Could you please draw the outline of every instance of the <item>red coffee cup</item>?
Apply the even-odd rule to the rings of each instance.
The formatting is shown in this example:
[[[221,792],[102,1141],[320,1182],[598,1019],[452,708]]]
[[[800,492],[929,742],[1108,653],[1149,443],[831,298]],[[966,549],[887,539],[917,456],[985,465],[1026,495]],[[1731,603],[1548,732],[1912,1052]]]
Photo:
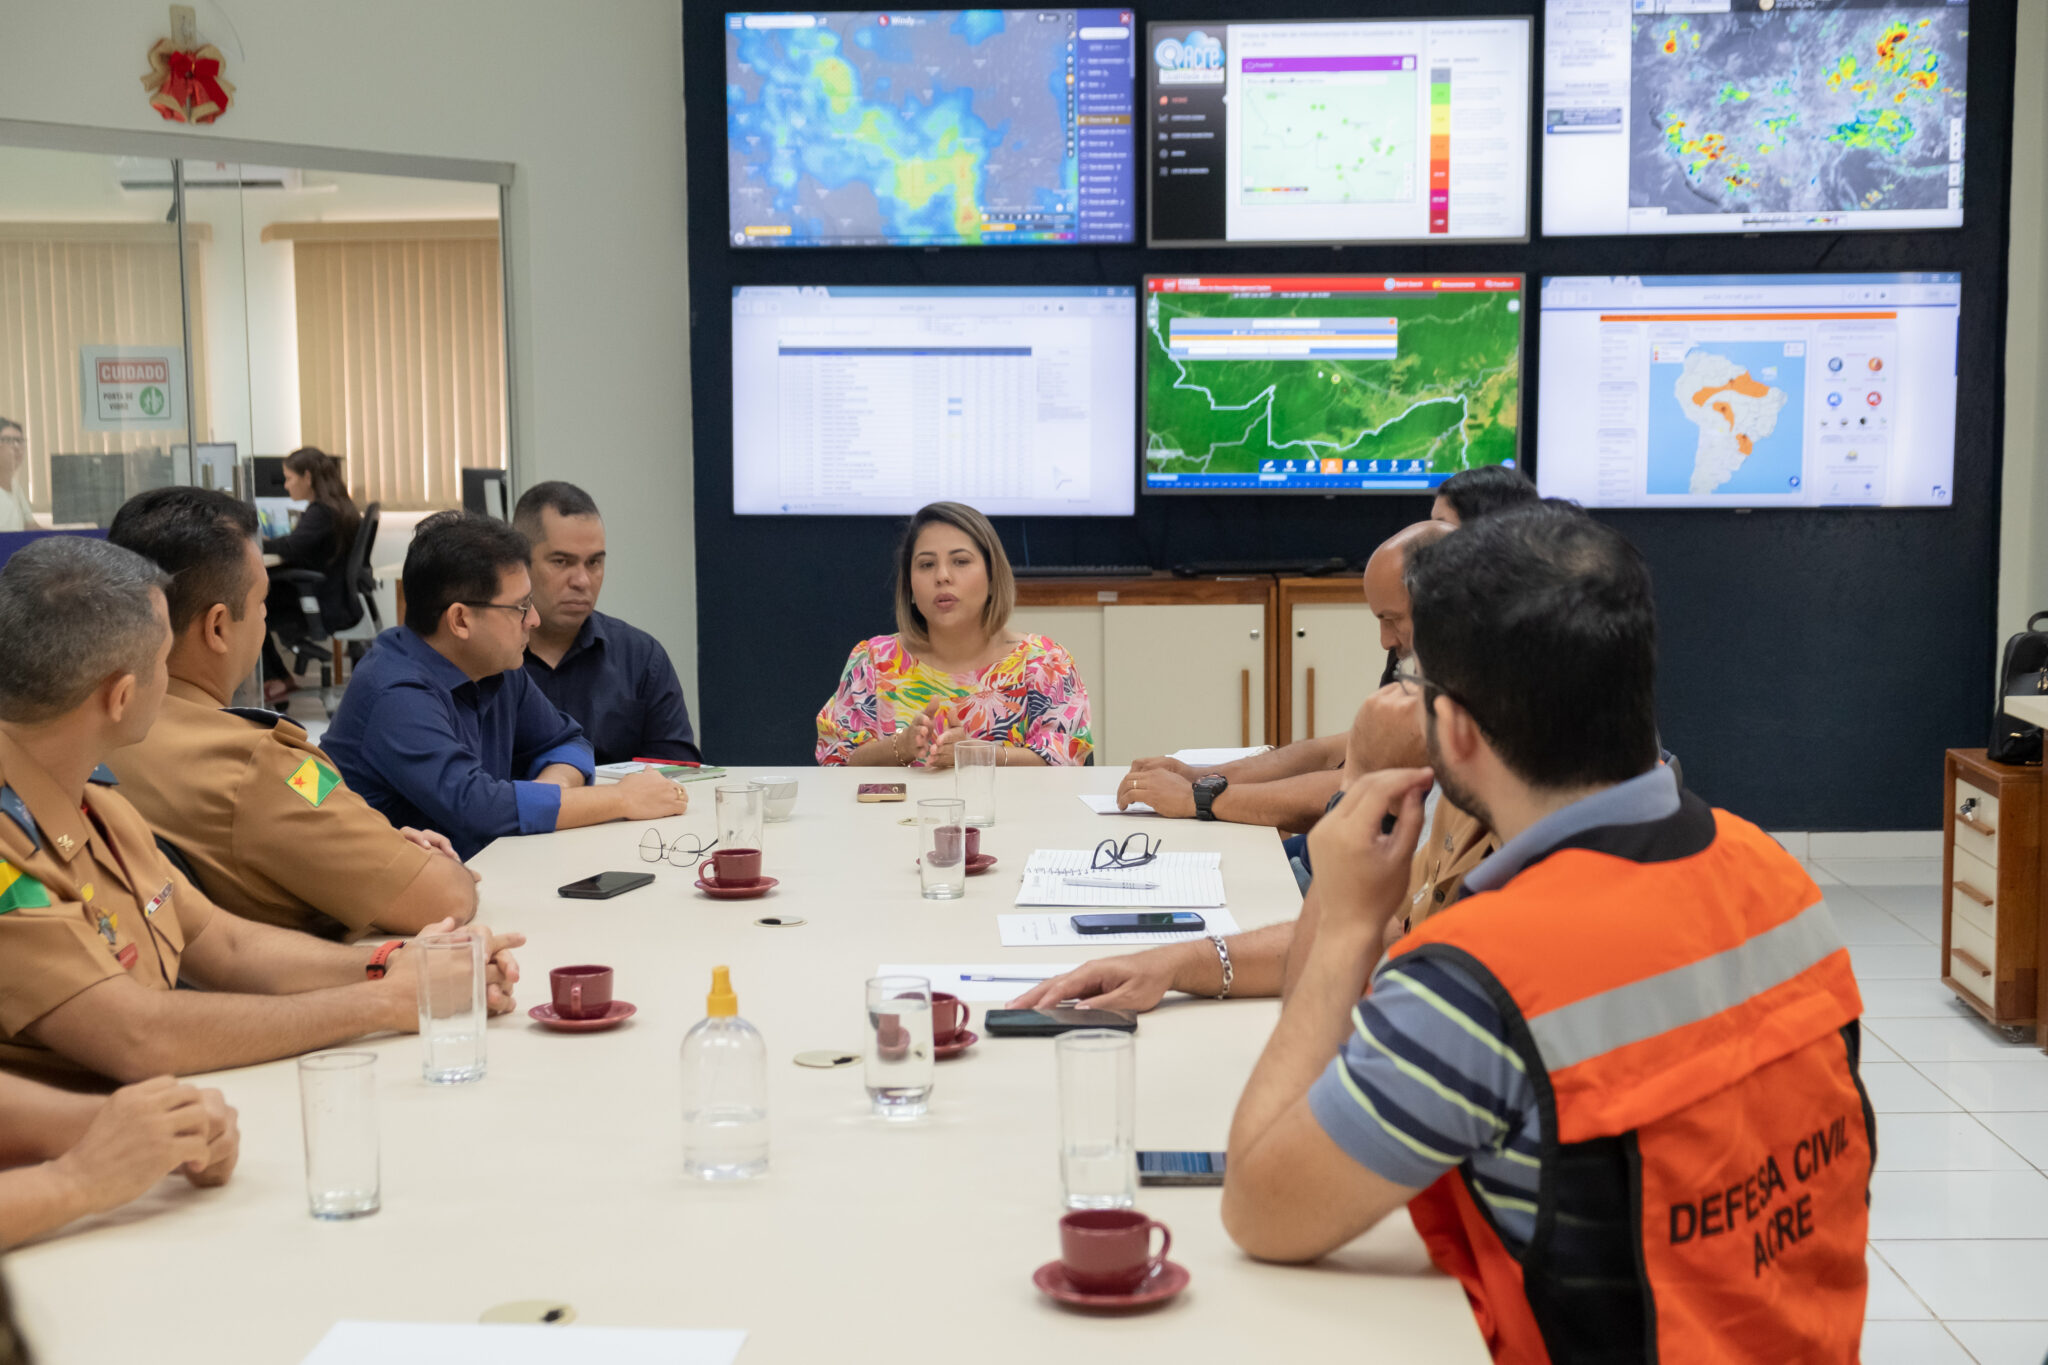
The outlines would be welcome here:
[[[1166,1226],[1133,1209],[1075,1210],[1060,1219],[1062,1268],[1069,1283],[1086,1294],[1127,1294],[1135,1290],[1161,1267],[1171,1247],[1171,1234]],[[1157,1256],[1150,1254],[1151,1233],[1156,1228],[1163,1238]]]
[[[953,867],[962,862],[966,845],[965,834],[975,833],[972,829],[949,825],[937,827],[933,832],[934,847],[930,856],[933,865],[939,867]]]
[[[761,850],[734,848],[713,851],[712,858],[715,879],[720,885],[745,886],[761,881]]]
[[[613,999],[614,971],[609,966],[578,965],[554,969],[549,973],[555,1013],[563,1019],[578,1020],[599,1018],[608,1013]]]
[[[933,992],[931,997],[934,1038],[936,1044],[943,1045],[954,1042],[971,1020],[971,1007],[955,995],[943,992]]]
[[[970,862],[980,855],[981,828],[973,826],[968,826],[965,833],[965,855]]]

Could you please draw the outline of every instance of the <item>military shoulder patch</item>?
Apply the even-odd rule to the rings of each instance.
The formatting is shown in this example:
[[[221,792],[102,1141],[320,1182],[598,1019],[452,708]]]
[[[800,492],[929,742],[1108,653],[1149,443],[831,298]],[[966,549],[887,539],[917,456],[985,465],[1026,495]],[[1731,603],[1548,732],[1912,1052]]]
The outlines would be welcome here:
[[[318,808],[335,787],[341,784],[339,775],[330,767],[316,759],[308,757],[286,778],[286,785],[311,806]]]
[[[0,859],[0,915],[21,908],[47,908],[51,903],[47,890],[41,882],[8,862]]]

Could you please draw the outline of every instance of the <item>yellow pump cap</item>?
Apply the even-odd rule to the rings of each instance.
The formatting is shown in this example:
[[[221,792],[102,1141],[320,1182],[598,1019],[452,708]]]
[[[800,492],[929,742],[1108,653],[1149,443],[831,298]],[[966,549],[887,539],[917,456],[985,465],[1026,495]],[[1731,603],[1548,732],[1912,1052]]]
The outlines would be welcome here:
[[[731,985],[729,969],[726,965],[714,966],[711,991],[707,999],[707,1016],[712,1017],[735,1017],[738,1012],[738,1002]]]

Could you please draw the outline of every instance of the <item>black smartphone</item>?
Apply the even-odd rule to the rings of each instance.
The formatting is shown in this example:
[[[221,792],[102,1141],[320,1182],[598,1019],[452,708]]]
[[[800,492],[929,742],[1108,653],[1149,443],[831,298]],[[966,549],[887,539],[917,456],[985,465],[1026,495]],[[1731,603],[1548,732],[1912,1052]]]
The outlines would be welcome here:
[[[1154,911],[1073,915],[1070,920],[1076,931],[1083,934],[1113,934],[1159,932],[1200,932],[1206,927],[1204,917],[1192,911]]]
[[[991,1034],[998,1036],[1047,1037],[1074,1030],[1099,1028],[1133,1032],[1137,1029],[1137,1015],[1127,1011],[1091,1009],[1069,1006],[1060,1006],[1037,1010],[987,1010],[984,1014],[985,1025]]]
[[[655,879],[651,873],[614,871],[602,873],[559,887],[557,894],[565,898],[605,900],[652,883]]]
[[[1223,1184],[1226,1159],[1226,1152],[1185,1152],[1139,1151],[1137,1155],[1139,1180],[1142,1185],[1172,1186],[1219,1186]]]

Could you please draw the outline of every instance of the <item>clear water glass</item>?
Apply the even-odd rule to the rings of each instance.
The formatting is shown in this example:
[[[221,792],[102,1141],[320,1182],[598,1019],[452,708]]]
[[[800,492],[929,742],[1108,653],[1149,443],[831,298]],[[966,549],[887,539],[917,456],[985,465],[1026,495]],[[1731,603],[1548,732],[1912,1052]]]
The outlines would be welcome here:
[[[1055,1040],[1061,1124],[1061,1172],[1068,1209],[1130,1208],[1135,1204],[1135,1042],[1131,1033],[1098,1028],[1061,1033]]]
[[[927,1112],[935,1065],[930,981],[913,975],[870,978],[866,983],[867,1027],[864,1034],[864,1075],[866,1088],[875,1113],[891,1120],[917,1119]]]
[[[457,1084],[480,1080],[486,1073],[487,977],[486,941],[483,934],[463,928],[447,934],[422,934],[413,939],[404,951],[416,954],[418,1030],[423,1045],[423,1079],[432,1084]]]
[[[956,777],[956,795],[966,804],[965,819],[967,824],[981,828],[993,827],[996,822],[996,774],[1003,746],[995,742],[982,740],[963,740],[955,744],[953,759]]]
[[[714,792],[718,845],[721,850],[761,850],[765,818],[765,789],[760,783],[736,782],[717,785]]]
[[[374,1214],[380,1209],[380,1158],[375,1086],[377,1054],[367,1051],[338,1051],[301,1057],[297,1064],[301,1095],[307,1194],[311,1215],[319,1219],[346,1220]]]
[[[967,873],[965,803],[957,798],[921,799],[917,804],[920,852],[919,865],[922,894],[927,899],[957,899],[965,896]]]

